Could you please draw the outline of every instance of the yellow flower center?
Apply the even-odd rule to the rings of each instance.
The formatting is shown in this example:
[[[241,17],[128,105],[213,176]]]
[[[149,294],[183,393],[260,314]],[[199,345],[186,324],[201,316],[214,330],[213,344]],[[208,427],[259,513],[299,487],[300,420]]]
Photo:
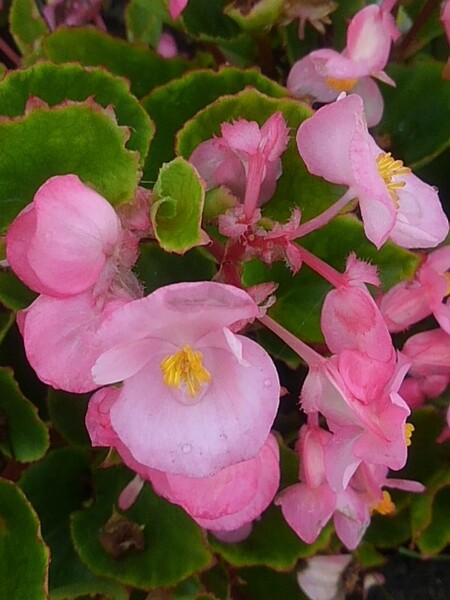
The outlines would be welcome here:
[[[180,351],[167,357],[161,362],[160,367],[163,374],[163,379],[165,384],[170,387],[180,388],[181,383],[185,385],[191,397],[195,397],[200,390],[203,384],[211,382],[211,375],[202,365],[203,356],[201,352],[193,350],[191,346],[188,345],[183,347]]]
[[[325,80],[327,85],[337,92],[350,92],[357,83],[357,79],[346,79],[326,78]]]
[[[412,434],[415,429],[414,425],[410,423],[406,423],[404,433],[406,446],[410,446],[411,444],[411,440]]]
[[[412,171],[409,168],[404,166],[402,160],[395,160],[390,153],[381,153],[376,160],[379,173],[386,185],[396,208],[398,208],[398,197],[397,190],[402,188],[407,184],[403,181],[394,181],[393,178],[408,174]]]
[[[395,504],[393,503],[389,493],[386,491],[382,491],[383,499],[379,503],[374,506],[372,510],[382,515],[387,515],[395,513]]]

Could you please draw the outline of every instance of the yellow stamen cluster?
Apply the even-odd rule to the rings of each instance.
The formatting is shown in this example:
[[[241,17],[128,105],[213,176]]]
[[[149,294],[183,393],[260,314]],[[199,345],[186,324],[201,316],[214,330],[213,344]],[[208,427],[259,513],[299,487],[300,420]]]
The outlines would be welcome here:
[[[382,515],[386,515],[393,514],[396,508],[394,502],[393,504],[390,494],[386,491],[382,492],[383,497],[382,501],[373,507],[373,512],[377,512]]]
[[[200,390],[203,384],[211,382],[211,375],[202,365],[203,356],[201,352],[193,350],[191,346],[188,345],[183,347],[180,351],[167,357],[161,362],[160,367],[163,374],[163,379],[165,384],[170,387],[179,388],[182,383],[186,386],[190,396],[195,397]]]
[[[386,184],[387,187],[396,208],[398,208],[398,197],[397,190],[402,188],[407,184],[403,181],[393,181],[393,178],[408,174],[412,171],[409,168],[404,166],[402,160],[395,160],[390,153],[381,153],[376,159],[378,171],[380,175]]]
[[[357,79],[346,79],[326,78],[325,80],[327,85],[337,92],[350,92],[357,83]]]
[[[405,426],[405,440],[406,446],[410,446],[411,444],[411,440],[412,434],[415,429],[414,425],[413,425],[410,423],[406,423]]]

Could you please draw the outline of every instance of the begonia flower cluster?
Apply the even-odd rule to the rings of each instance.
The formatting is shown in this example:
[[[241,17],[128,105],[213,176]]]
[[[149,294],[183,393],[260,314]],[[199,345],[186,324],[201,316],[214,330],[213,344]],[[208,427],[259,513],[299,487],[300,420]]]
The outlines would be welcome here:
[[[402,161],[380,147],[367,129],[381,120],[384,102],[373,78],[395,85],[385,71],[392,45],[400,35],[391,12],[396,0],[388,0],[361,9],[349,23],[346,48],[340,53],[330,49],[317,50],[295,63],[286,82],[292,96],[310,96],[324,104],[292,132],[283,113],[275,110],[263,123],[241,118],[220,124],[220,134],[199,143],[188,158],[206,193],[217,191],[223,202],[205,225],[211,225],[213,242],[203,248],[218,264],[213,281],[186,281],[160,286],[147,295],[134,270],[143,238],[157,244],[150,222],[151,192],[138,187],[133,202],[116,210],[105,198],[74,174],[57,175],[44,182],[7,232],[7,262],[19,279],[39,296],[17,316],[28,360],[43,383],[76,394],[92,392],[85,421],[93,447],[111,448],[135,475],[116,500],[123,511],[129,509],[146,483],[159,495],[184,509],[201,527],[234,544],[242,540],[272,502],[279,507],[287,523],[305,543],[313,544],[331,520],[341,542],[351,551],[359,544],[375,511],[386,516],[397,510],[386,487],[421,493],[423,484],[393,476],[405,466],[414,428],[409,419],[413,408],[443,392],[450,382],[449,246],[441,247],[450,229],[436,189],[419,179]],[[420,250],[420,264],[412,280],[400,282],[383,294],[377,268],[350,252],[342,273],[302,245],[302,237],[326,227],[344,208],[351,213],[375,251],[390,242],[402,248]],[[276,300],[276,284],[270,281],[245,289],[243,274],[245,263],[255,259],[269,266],[283,260],[293,274],[308,268],[333,288],[321,299],[320,327],[324,344],[308,345],[266,313]],[[275,363],[258,338],[258,329],[266,327],[298,355],[307,373],[299,395],[300,426],[293,450],[299,461],[298,481],[280,490],[280,435],[273,429],[280,403],[281,384]],[[295,202],[285,223],[264,215],[265,205],[274,199],[290,139],[310,175],[346,188],[342,197],[307,222]],[[299,18],[301,36],[307,19],[321,32],[336,4],[330,1],[318,12],[289,10],[286,19]],[[438,327],[411,335],[399,348],[393,336],[432,316]],[[171,19],[178,20],[188,0],[168,3]],[[450,413],[439,441],[450,438]],[[350,559],[337,560],[340,570]]]

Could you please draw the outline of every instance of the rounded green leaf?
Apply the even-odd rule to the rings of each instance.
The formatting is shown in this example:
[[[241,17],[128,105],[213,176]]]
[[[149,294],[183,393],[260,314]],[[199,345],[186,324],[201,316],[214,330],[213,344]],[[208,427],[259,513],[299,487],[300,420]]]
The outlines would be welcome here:
[[[277,97],[284,97],[287,93],[286,89],[267,78],[255,69],[247,70],[242,70],[232,67],[224,67],[217,72],[210,70],[199,70],[186,73],[183,77],[170,82],[156,89],[142,100],[142,105],[156,124],[156,132],[152,144],[152,151],[148,156],[143,175],[144,180],[155,181],[159,169],[162,163],[172,160],[175,156],[174,150],[175,136],[178,130],[201,109],[226,94],[234,94],[242,90],[247,86],[251,86],[270,96]]]
[[[48,28],[44,20],[39,11],[38,6],[34,0],[12,0],[9,14],[10,30],[16,44],[24,56],[38,49],[42,37],[48,32]]]
[[[101,585],[104,580],[98,578],[83,565],[76,554],[70,535],[70,514],[81,507],[89,497],[91,486],[91,477],[87,453],[71,447],[66,447],[50,451],[43,460],[29,467],[23,474],[20,481],[21,487],[34,506],[41,520],[42,534],[50,549],[52,558],[49,571],[49,584],[52,595],[54,591],[66,595],[70,589],[80,587],[89,587],[91,592],[102,592]]]
[[[42,539],[38,519],[33,508],[23,493],[16,485],[9,481],[0,478],[0,600],[48,600],[47,574],[49,558],[49,552]]]
[[[125,148],[126,130],[117,126],[111,114],[91,101],[84,103],[70,103],[51,108],[45,106],[37,107],[24,116],[2,120],[0,126],[0,230],[5,229],[20,210],[30,202],[38,188],[51,176],[72,173],[76,174],[88,185],[92,187],[113,204],[129,201],[133,196],[139,180],[138,154]]]
[[[434,60],[422,60],[412,64],[404,65],[394,65],[389,68],[389,74],[397,84],[395,88],[383,86],[383,94],[385,101],[385,110],[382,122],[377,129],[380,134],[387,136],[390,141],[390,149],[395,157],[402,159],[408,167],[418,167],[430,161],[448,147],[450,142],[450,84],[442,78],[444,64]]]
[[[141,589],[150,589],[175,585],[184,579],[210,566],[213,558],[207,549],[200,529],[179,507],[172,505],[155,495],[149,485],[145,486],[135,504],[122,517],[140,527],[143,537],[143,549],[132,549],[116,558],[101,545],[100,538],[115,509],[120,493],[130,480],[130,472],[121,467],[113,467],[105,470],[99,470],[95,476],[97,493],[93,505],[86,509],[75,513],[72,520],[72,534],[76,549],[83,561],[96,573]]]
[[[0,448],[5,454],[21,462],[29,462],[38,460],[45,454],[49,446],[49,434],[46,426],[39,417],[36,408],[21,392],[11,370],[0,366],[0,411],[6,419],[8,435],[8,444],[1,443]]]
[[[137,100],[130,92],[128,82],[121,78],[111,74],[103,68],[86,68],[75,64],[59,65],[48,63],[39,63],[27,69],[10,72],[0,83],[0,115],[11,117],[23,115],[29,97],[39,97],[51,106],[58,105],[66,100],[81,101],[91,97],[104,108],[113,105],[118,124],[130,127],[130,138],[126,144],[127,149],[139,151],[142,163],[147,154],[154,127],[147,115]]]
[[[170,20],[168,11],[162,0],[130,0],[126,8],[127,37],[131,43],[144,43],[156,48],[162,32],[163,23]]]
[[[154,52],[143,47],[133,46],[118,38],[113,37],[92,28],[58,28],[55,32],[46,37],[43,43],[42,52],[45,57],[57,63],[77,61],[86,66],[103,66],[114,74],[129,78],[132,93],[139,98],[147,94],[155,87],[180,76],[189,66],[189,62],[182,58],[164,59]]]
[[[201,223],[205,193],[204,186],[195,168],[183,158],[179,157],[161,167],[153,192],[150,215],[155,235],[162,248],[168,252],[183,254],[188,250],[196,246],[204,244],[208,238],[201,228]]]
[[[328,183],[322,179],[311,175],[307,170],[298,152],[295,137],[298,127],[303,121],[311,116],[312,112],[304,103],[291,98],[271,98],[254,89],[247,89],[232,96],[223,96],[199,112],[179,132],[177,138],[177,152],[188,159],[195,148],[202,142],[220,134],[220,127],[223,122],[230,122],[239,118],[256,121],[261,126],[275,111],[281,111],[291,132],[291,138],[287,149],[282,156],[282,174],[278,181],[274,197],[262,207],[265,215],[283,221],[288,219],[293,208],[300,207],[305,221],[321,212],[341,196],[342,188]]]

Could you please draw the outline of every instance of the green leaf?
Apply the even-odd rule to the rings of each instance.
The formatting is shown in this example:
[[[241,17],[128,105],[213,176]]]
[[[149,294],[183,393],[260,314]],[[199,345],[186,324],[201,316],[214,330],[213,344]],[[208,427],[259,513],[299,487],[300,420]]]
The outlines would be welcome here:
[[[248,286],[273,280],[280,285],[275,293],[277,300],[275,304],[268,312],[271,316],[290,331],[307,342],[318,343],[323,341],[320,324],[320,316],[324,299],[331,287],[326,281],[304,265],[294,277],[282,263],[276,263],[269,267],[258,261],[251,261],[244,266],[244,284]],[[340,271],[344,271],[347,257],[353,250],[359,259],[368,260],[379,267],[381,279],[385,290],[401,280],[411,278],[419,263],[417,256],[388,242],[378,251],[365,237],[362,225],[357,219],[351,216],[342,216],[335,219],[322,229],[301,239],[299,243],[314,254]],[[283,354],[279,358],[285,358]]]
[[[62,391],[49,388],[47,399],[50,419],[53,425],[68,443],[78,446],[90,446],[90,439],[85,426],[85,417],[90,394],[72,394]]]
[[[188,162],[179,156],[171,162],[163,165],[153,190],[150,215],[155,235],[162,248],[168,252],[174,252],[181,254],[194,247],[205,243],[208,239],[207,235],[201,230],[201,223],[205,193],[204,186],[195,168]]]
[[[304,544],[284,521],[279,507],[272,506],[264,513],[259,521],[254,522],[251,535],[241,543],[235,544],[222,543],[211,535],[209,536],[211,548],[232,565],[238,567],[261,566],[267,566],[279,571],[287,571],[292,569],[300,558],[306,558],[312,556],[327,546],[331,535],[331,528],[325,528],[314,544]]]
[[[232,96],[223,96],[199,112],[178,132],[176,149],[184,158],[189,158],[195,148],[202,142],[220,134],[220,124],[242,118],[255,121],[262,125],[275,111],[281,111],[292,133],[289,146],[282,156],[282,175],[278,181],[274,196],[263,208],[264,214],[280,221],[288,220],[292,210],[297,206],[302,209],[303,220],[307,220],[320,213],[341,196],[342,188],[328,183],[322,179],[311,175],[301,159],[297,149],[295,134],[300,124],[312,114],[311,110],[304,104],[297,100],[285,98],[271,98],[254,89],[247,89]]]
[[[408,508],[400,511],[392,516],[384,516],[376,514],[372,516],[371,522],[364,536],[364,541],[369,543],[378,548],[395,548],[408,540],[411,536],[410,518]]]
[[[156,89],[142,100],[142,105],[156,124],[156,132],[152,144],[152,151],[149,155],[144,170],[144,180],[155,181],[160,165],[174,158],[175,135],[188,119],[192,118],[198,111],[225,94],[235,94],[249,85],[270,96],[281,97],[286,96],[286,90],[261,74],[256,70],[240,70],[233,67],[224,67],[217,72],[210,70],[200,70],[187,73],[181,78],[168,83]]]
[[[9,481],[0,479],[0,600],[48,600],[47,574],[49,557],[49,552],[42,539],[38,519],[33,508],[23,493],[16,485]]]
[[[115,600],[125,599],[123,588],[115,583],[97,577],[81,563],[74,549],[70,536],[69,516],[74,510],[79,509],[89,496],[90,488],[90,472],[87,454],[74,448],[66,447],[49,452],[42,461],[28,468],[21,477],[20,485],[32,502],[41,520],[43,537],[50,548],[52,557],[49,573],[49,582],[52,599],[73,598],[79,593],[107,593]]]
[[[13,313],[8,312],[0,312],[0,344],[2,343],[11,326],[12,326],[15,321],[15,318]]]
[[[24,285],[11,270],[0,270],[0,301],[4,306],[16,312],[29,306],[36,297],[36,294]]]
[[[149,589],[174,585],[193,574],[210,566],[213,558],[205,545],[200,529],[180,508],[170,504],[153,493],[149,486],[145,486],[136,502],[126,513],[125,517],[141,527],[144,540],[144,547],[141,551],[136,549],[115,558],[103,548],[100,542],[101,533],[112,514],[120,493],[130,480],[130,472],[121,467],[114,467],[98,471],[95,476],[97,493],[94,503],[90,508],[74,513],[72,521],[72,534],[76,548],[83,561],[96,573],[141,589]]]
[[[428,557],[436,555],[443,551],[450,542],[450,484],[436,491],[433,497],[432,508],[432,519],[429,525],[418,538],[415,539],[415,543],[423,554]]]
[[[91,97],[104,108],[112,105],[119,124],[130,128],[130,138],[125,146],[140,153],[142,164],[147,154],[154,127],[147,115],[137,100],[129,91],[129,84],[124,79],[112,75],[102,68],[85,68],[79,65],[58,65],[47,63],[39,63],[27,69],[12,71],[0,82],[0,114],[10,117],[18,116],[24,114],[26,104],[29,98],[35,96],[43,100],[51,106],[58,105],[66,100],[83,101]]]
[[[269,569],[261,568],[247,568],[239,570],[238,574],[239,578],[239,589],[245,598],[261,600],[272,600],[276,599],[289,600],[307,600],[307,596],[304,595],[297,582],[296,571],[294,570],[290,573],[278,573]]]
[[[6,419],[8,436],[8,444],[1,444],[2,451],[8,456],[12,457],[21,462],[29,462],[38,460],[45,454],[49,446],[49,437],[47,428],[38,416],[37,409],[21,392],[18,385],[14,379],[12,371],[4,367],[0,367],[0,410]]]
[[[161,35],[164,22],[171,20],[167,9],[161,0],[130,0],[126,10],[127,37],[130,42],[148,44],[156,48]]]
[[[280,16],[282,10],[283,4],[282,0],[261,0],[254,4],[250,4],[249,8],[240,6],[232,5],[228,5],[225,11],[227,15],[231,17],[240,27],[244,31],[252,33],[263,33],[270,29],[274,23]]]
[[[395,89],[384,85],[383,90],[385,109],[383,119],[377,130],[382,135],[387,135],[391,143],[392,153],[395,157],[403,160],[407,166],[415,168],[425,164],[449,147],[450,138],[450,86],[442,77],[443,63],[430,60],[423,60],[407,65],[394,65],[387,70],[396,83]]]
[[[44,20],[39,11],[38,6],[34,0],[13,0],[9,14],[10,30],[14,40],[23,55],[27,55],[38,49],[42,38],[48,32],[48,28]]]
[[[141,246],[140,251],[140,256],[135,268],[139,278],[144,284],[146,293],[149,294],[160,287],[174,283],[186,281],[210,281],[218,270],[210,255],[198,248],[194,248],[182,256],[165,252],[156,243],[146,243]]]
[[[231,18],[224,14],[226,0],[195,0],[195,2],[189,2],[181,17],[186,30],[188,34],[203,41],[209,41],[217,43],[221,40],[226,40],[234,38],[238,36],[240,32],[238,26]]]
[[[189,62],[182,58],[164,59],[151,50],[136,46],[132,46],[124,41],[91,28],[59,28],[44,40],[42,50],[44,56],[56,63],[73,62],[78,62],[86,66],[102,66],[115,74],[129,79],[132,93],[139,98],[147,94],[154,88],[180,76],[189,66]]]
[[[124,147],[126,139],[125,131],[117,126],[110,114],[91,101],[85,103],[64,105],[52,108],[40,107],[24,116],[0,122],[0,230],[5,229],[20,209],[29,204],[37,190],[49,177],[60,174],[75,173],[86,183],[114,204],[124,203],[133,197],[139,178],[137,153],[131,152]]]

